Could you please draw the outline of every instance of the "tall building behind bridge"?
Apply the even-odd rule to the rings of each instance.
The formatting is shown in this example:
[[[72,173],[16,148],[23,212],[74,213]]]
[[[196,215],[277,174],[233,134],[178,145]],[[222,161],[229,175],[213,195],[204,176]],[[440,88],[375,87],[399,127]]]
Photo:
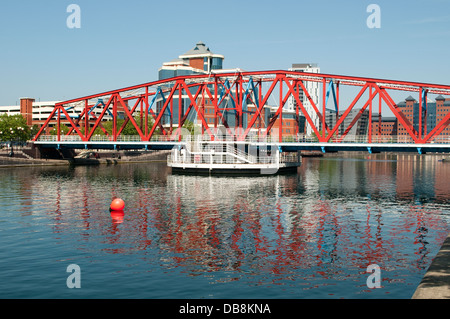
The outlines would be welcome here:
[[[312,105],[305,92],[299,86],[299,99],[315,126],[315,127],[319,127],[319,118],[317,114],[314,110]],[[309,81],[305,81],[304,84],[306,89],[315,105],[319,108],[320,84],[321,83]],[[298,64],[293,64],[289,71],[301,72],[314,73],[320,73],[320,69],[318,64],[312,63],[296,63]],[[297,106],[297,102],[295,98],[291,95],[288,99],[287,106],[287,111],[295,111]],[[307,121],[306,122],[305,132],[308,137],[313,133],[313,129]]]
[[[158,72],[158,79],[163,80],[179,76],[206,74],[235,73],[243,72],[241,68],[223,69],[223,62],[225,58],[223,55],[213,53],[203,42],[198,42],[194,48],[179,56],[179,57],[168,62],[164,62]],[[225,124],[230,127],[236,127],[236,111],[232,110],[235,107],[234,102],[230,95],[236,96],[235,88],[233,87],[225,100],[219,106],[220,110],[227,108],[227,110],[222,110],[217,120],[215,117],[214,102],[208,97],[198,97],[197,102],[200,111],[209,127],[220,126]],[[303,134],[305,130],[305,117],[301,115],[297,119],[295,115],[295,106],[291,100],[284,109],[282,122],[284,127],[281,131],[278,129],[280,124],[280,119],[277,119],[272,127],[271,134],[277,134],[281,133],[284,136],[292,136],[298,133]],[[278,107],[268,105],[264,105],[259,116],[252,129],[254,133],[259,132],[266,127],[276,112]],[[242,101],[242,126],[245,130],[249,124],[251,119],[257,111],[257,107],[251,97],[247,97],[247,100]],[[173,105],[171,113],[166,110],[162,119],[164,126],[169,124],[170,115],[172,115],[172,125],[178,126],[178,108],[179,102],[177,97],[173,97]],[[313,72],[317,73],[319,70],[317,66],[312,64],[294,64],[293,67],[300,72]],[[314,102],[318,103],[318,86],[314,83],[306,84],[308,92],[314,95]],[[195,124],[199,125],[203,124],[194,108],[187,119]],[[183,95],[181,103],[182,112],[185,112],[191,102],[187,95]],[[305,101],[305,106],[308,110],[313,109],[307,98],[302,95],[301,99]],[[161,98],[156,104],[158,114],[162,109],[164,102]],[[317,121],[317,116],[315,112],[311,112],[311,116]],[[258,95],[259,88],[256,89],[255,95]],[[192,96],[197,92],[191,91]],[[297,127],[297,120],[300,125]]]

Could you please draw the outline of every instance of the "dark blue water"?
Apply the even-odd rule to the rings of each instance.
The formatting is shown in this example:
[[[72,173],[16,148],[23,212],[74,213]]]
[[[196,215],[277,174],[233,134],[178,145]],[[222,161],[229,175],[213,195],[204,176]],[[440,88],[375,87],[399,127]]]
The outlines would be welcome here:
[[[209,177],[171,175],[164,163],[149,163],[78,167],[53,167],[0,169],[0,298],[410,298],[450,230],[450,165],[437,160],[441,157],[406,155],[399,156],[371,155],[358,157],[306,158],[298,174],[256,177]],[[380,267],[381,288],[369,288],[367,266],[374,264]],[[71,263],[80,266],[79,288],[68,288],[66,280],[72,274],[66,270]],[[109,205],[114,195],[126,201],[123,218],[109,213]]]

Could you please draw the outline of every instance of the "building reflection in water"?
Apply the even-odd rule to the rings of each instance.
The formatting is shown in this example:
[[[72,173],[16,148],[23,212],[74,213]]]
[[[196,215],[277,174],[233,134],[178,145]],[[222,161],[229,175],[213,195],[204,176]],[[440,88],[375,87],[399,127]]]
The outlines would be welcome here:
[[[126,165],[114,167],[88,168],[78,167],[64,175],[42,174],[33,187],[53,205],[54,232],[56,236],[70,227],[77,227],[82,241],[101,240],[101,251],[109,253],[122,253],[141,252],[144,258],[158,259],[161,266],[168,268],[182,267],[184,271],[192,275],[208,272],[221,272],[216,281],[239,280],[241,275],[282,274],[282,277],[273,277],[272,281],[296,279],[300,277],[345,278],[355,273],[364,274],[369,264],[378,264],[385,269],[427,269],[432,257],[427,247],[431,244],[439,247],[447,234],[450,215],[450,188],[447,179],[450,174],[450,164],[439,162],[435,156],[377,154],[354,157],[306,158],[297,174],[255,177],[222,177],[171,175],[160,165],[153,169],[145,165]],[[126,201],[126,209],[120,223],[107,210],[111,198],[120,194]],[[395,280],[387,274],[385,280]]]

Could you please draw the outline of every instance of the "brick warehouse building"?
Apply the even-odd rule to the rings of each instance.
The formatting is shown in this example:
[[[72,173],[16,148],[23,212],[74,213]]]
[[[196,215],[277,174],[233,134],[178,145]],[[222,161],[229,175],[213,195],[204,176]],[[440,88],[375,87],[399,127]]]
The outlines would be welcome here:
[[[387,142],[391,141],[393,137],[398,135],[398,123],[397,118],[393,117],[381,117],[381,120],[378,113],[377,114],[372,115],[372,140],[377,141],[378,136],[381,143],[382,142]]]
[[[428,100],[425,107],[423,105],[422,129],[425,134],[429,133],[450,111],[450,99],[446,99],[440,95],[435,100],[435,102]],[[398,121],[397,118],[391,116],[387,117],[381,117],[381,126],[379,127],[380,120],[378,114],[372,114],[372,136],[377,137],[388,138],[388,142],[392,137],[409,138],[407,131]],[[408,96],[405,100],[398,103],[397,105],[416,131],[419,131],[419,111],[419,102],[411,96]],[[450,139],[450,126],[447,126],[438,137],[446,139]]]
[[[450,111],[450,99],[446,99],[440,95],[435,100],[435,102],[428,100],[425,106],[423,104],[422,125],[422,131],[425,134],[429,133]],[[419,131],[419,126],[420,120],[419,116],[420,111],[419,110],[420,106],[418,101],[411,96],[408,96],[405,100],[397,104],[400,109],[408,120],[413,124],[413,128],[417,131]],[[450,126],[447,126],[440,134],[438,137],[443,138],[450,138]],[[398,137],[409,135],[406,130],[402,125],[398,124]]]

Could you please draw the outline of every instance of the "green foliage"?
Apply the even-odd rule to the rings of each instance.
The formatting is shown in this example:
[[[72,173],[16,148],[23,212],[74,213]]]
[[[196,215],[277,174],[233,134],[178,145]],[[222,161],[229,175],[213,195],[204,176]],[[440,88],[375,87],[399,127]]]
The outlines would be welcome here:
[[[123,129],[120,134],[121,136],[130,135],[139,135],[136,129],[133,125],[131,121],[128,122]],[[108,135],[112,135],[113,129],[113,120],[100,122],[101,124],[108,134]],[[68,133],[72,127],[71,125],[61,124],[60,127],[61,135],[64,135]],[[93,134],[94,136],[97,135],[104,136],[105,134],[99,123]],[[118,131],[119,131],[126,119],[118,119],[116,125]],[[148,121],[148,125],[149,131],[153,125],[154,121],[149,115]],[[135,116],[134,119],[139,128],[141,124],[140,116]],[[50,135],[57,135],[57,128],[56,126],[50,130]],[[82,123],[78,128],[83,135],[85,133],[85,129]],[[39,128],[37,127],[32,129],[36,131],[34,134],[38,132]],[[154,135],[159,135],[159,132],[155,131]],[[74,129],[71,134],[76,134]],[[143,134],[145,129],[142,128]]]
[[[136,129],[133,125],[131,121],[128,121],[128,122],[121,132],[121,135],[138,135],[138,133]],[[110,135],[112,135],[113,129],[113,122],[111,119],[110,121],[106,121],[101,123],[103,127],[108,133]],[[102,130],[100,126],[98,126],[95,131],[93,135],[105,135],[104,131]],[[122,126],[125,121],[125,119],[118,119],[116,125],[118,131]],[[148,118],[148,125],[149,131],[153,125],[154,121],[151,117],[150,115]],[[134,116],[134,119],[139,128],[140,126],[140,117],[138,116]],[[155,135],[158,135],[157,131],[155,131]],[[142,129],[143,133],[145,133],[143,127]]]
[[[21,115],[12,115],[4,114],[0,116],[0,142],[26,142],[31,136],[31,131],[29,127],[26,123],[26,119]]]
[[[60,127],[60,134],[62,135],[67,134],[70,129],[67,125],[63,124],[61,124]],[[54,128],[50,130],[50,135],[57,135],[57,127],[54,127]]]
[[[313,131],[311,135],[312,138],[314,142],[318,142],[319,140],[319,138],[315,132]],[[320,137],[322,134],[322,130],[320,130],[319,133]]]
[[[283,142],[295,142],[295,139],[293,135],[290,135],[283,137]]]
[[[31,137],[34,137],[39,131],[40,127],[36,124],[34,124],[30,129],[30,133]]]
[[[195,127],[194,123],[188,120],[185,120],[185,121],[182,127],[188,130],[191,134],[192,135],[194,135]]]
[[[314,142],[318,142],[319,140],[319,138],[315,132],[313,131],[311,136]],[[335,132],[332,136],[332,137],[329,141],[329,142],[333,142],[333,139],[337,137],[337,133]],[[320,136],[322,136],[322,130],[319,131]]]

